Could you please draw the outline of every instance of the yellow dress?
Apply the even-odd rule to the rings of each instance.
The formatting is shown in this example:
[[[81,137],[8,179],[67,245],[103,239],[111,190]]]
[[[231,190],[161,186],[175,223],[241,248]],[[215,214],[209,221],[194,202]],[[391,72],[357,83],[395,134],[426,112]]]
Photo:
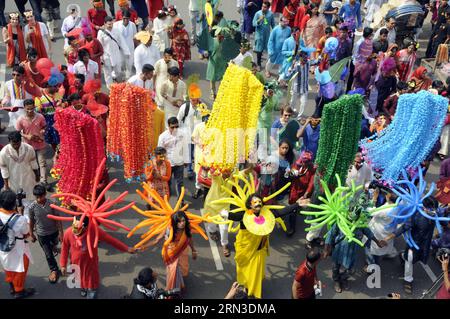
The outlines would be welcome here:
[[[265,277],[265,273],[266,257],[270,254],[268,253],[269,243],[269,235],[261,236],[255,235],[245,229],[240,229],[236,237],[235,248],[236,253],[235,257],[237,276],[237,280],[239,284],[247,288],[249,296],[253,296],[257,298],[262,298],[262,282]]]

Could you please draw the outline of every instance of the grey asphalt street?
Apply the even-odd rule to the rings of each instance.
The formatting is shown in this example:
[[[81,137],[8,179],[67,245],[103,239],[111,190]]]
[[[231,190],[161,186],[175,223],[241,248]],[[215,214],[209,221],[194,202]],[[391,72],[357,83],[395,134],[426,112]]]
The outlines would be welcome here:
[[[161,244],[138,255],[123,254],[110,247],[101,244],[99,250],[101,285],[98,298],[120,298],[131,291],[133,279],[142,267],[151,266],[160,276],[160,287],[165,285],[165,269],[161,256]],[[217,253],[217,249],[199,236],[195,236],[195,243],[200,257],[195,261],[190,260],[190,273],[186,281],[187,291],[186,298],[192,299],[209,298],[220,299],[225,296],[235,278],[234,247],[230,258],[223,257],[220,246]],[[263,298],[290,298],[292,281],[296,269],[305,257],[305,225],[302,218],[298,218],[297,233],[288,239],[281,229],[275,229],[270,239],[270,254],[267,260],[266,279],[263,284]],[[398,258],[382,261],[381,288],[368,288],[366,284],[367,276],[361,272],[364,262],[364,251],[360,249],[355,273],[350,280],[350,290],[335,294],[331,277],[331,261],[329,257],[318,265],[318,275],[324,285],[322,298],[371,299],[385,296],[391,292],[403,292],[402,285],[403,269]],[[52,285],[46,280],[49,272],[43,252],[37,243],[31,245],[34,262],[30,267],[26,285],[36,287],[37,293],[33,298],[51,299],[62,298],[66,299],[81,298],[77,289],[69,289],[63,277],[58,284]],[[134,191],[140,186],[136,183],[128,184],[124,181],[122,165],[109,162],[111,180],[118,177],[119,181],[108,194],[112,197],[129,190],[129,195],[122,206],[134,200],[139,207],[144,208],[144,204]],[[414,294],[409,298],[419,298],[424,290],[432,284],[432,277],[440,275],[440,267],[433,257],[429,261],[429,268],[416,264],[414,268]],[[209,104],[209,85],[205,80],[206,62],[199,59],[197,50],[193,46],[192,51],[193,60],[186,63],[185,74],[199,73],[202,79],[201,84],[205,101]],[[239,20],[235,0],[224,0],[220,6],[227,19]],[[116,220],[130,227],[134,226],[141,220],[140,215],[130,210],[116,217]],[[190,211],[198,214],[202,205],[201,201],[192,199],[193,184],[186,179],[187,191],[186,201],[190,204]],[[177,6],[179,14],[184,20],[189,31],[190,25],[186,0],[170,1]],[[53,54],[52,58],[55,63],[63,63],[63,40],[59,38],[53,45]],[[65,16],[65,9],[69,3],[79,3],[85,14],[91,1],[72,0],[61,0],[61,13]],[[429,171],[427,177],[428,181],[436,181],[439,174],[439,162],[436,158]],[[122,231],[113,235],[131,246],[138,242],[139,237],[126,238],[126,233]],[[3,281],[3,274],[0,278],[0,298],[9,298],[8,287]],[[310,116],[314,110],[314,95],[310,93],[305,115]],[[6,12],[16,11],[13,1],[7,1]],[[5,62],[5,49],[2,44],[0,52],[0,64]],[[6,144],[9,130],[0,135],[0,143]],[[404,248],[403,239],[398,239],[396,245],[399,250]],[[1,121],[3,125],[7,125],[8,115],[2,114]],[[6,69],[6,81],[10,78],[10,69]],[[216,263],[223,266],[223,270],[216,270]],[[421,48],[426,48],[426,41],[421,41]],[[234,242],[235,235],[230,233],[230,241]],[[49,164],[52,155],[49,149]],[[215,260],[214,255],[220,255],[220,258]],[[424,34],[429,34],[429,30],[425,30]],[[316,86],[311,81],[311,88]]]

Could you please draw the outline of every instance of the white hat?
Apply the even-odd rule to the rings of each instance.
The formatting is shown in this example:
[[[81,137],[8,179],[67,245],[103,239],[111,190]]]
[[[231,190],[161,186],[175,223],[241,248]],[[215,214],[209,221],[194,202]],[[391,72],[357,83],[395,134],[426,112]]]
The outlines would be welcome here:
[[[343,4],[342,3],[341,1],[333,1],[331,5],[333,8],[341,8]]]
[[[72,10],[76,10],[80,15],[81,11],[80,6],[77,4],[69,4],[66,9],[67,13],[72,13]]]

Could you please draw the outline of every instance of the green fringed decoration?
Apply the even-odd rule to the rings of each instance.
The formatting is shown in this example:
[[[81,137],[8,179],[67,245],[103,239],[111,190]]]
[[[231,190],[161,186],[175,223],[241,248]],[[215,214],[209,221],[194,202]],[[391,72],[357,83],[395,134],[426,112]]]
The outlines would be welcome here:
[[[322,115],[320,127],[320,137],[317,155],[315,163],[317,164],[319,172],[323,173],[322,180],[330,186],[336,185],[334,176],[338,174],[341,180],[345,181],[351,164],[357,151],[361,128],[362,108],[364,100],[360,94],[353,95],[345,95],[334,101],[325,105]]]

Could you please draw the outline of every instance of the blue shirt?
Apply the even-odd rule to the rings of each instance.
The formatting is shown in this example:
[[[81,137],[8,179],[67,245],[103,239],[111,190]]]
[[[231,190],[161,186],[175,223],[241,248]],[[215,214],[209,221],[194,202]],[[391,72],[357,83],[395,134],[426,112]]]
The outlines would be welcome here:
[[[312,160],[314,161],[318,148],[319,139],[320,135],[320,124],[315,128],[313,129],[311,125],[308,125],[305,130],[303,134],[303,145],[302,150],[307,150],[312,152],[313,154],[313,158]]]
[[[360,8],[360,3],[356,2],[354,6],[353,6],[348,3],[342,6],[340,12],[339,11],[339,16],[344,19],[344,22],[354,21],[352,22],[356,23],[356,28],[357,29],[361,28],[362,24]],[[354,31],[355,27],[351,28],[354,29],[351,31]]]

